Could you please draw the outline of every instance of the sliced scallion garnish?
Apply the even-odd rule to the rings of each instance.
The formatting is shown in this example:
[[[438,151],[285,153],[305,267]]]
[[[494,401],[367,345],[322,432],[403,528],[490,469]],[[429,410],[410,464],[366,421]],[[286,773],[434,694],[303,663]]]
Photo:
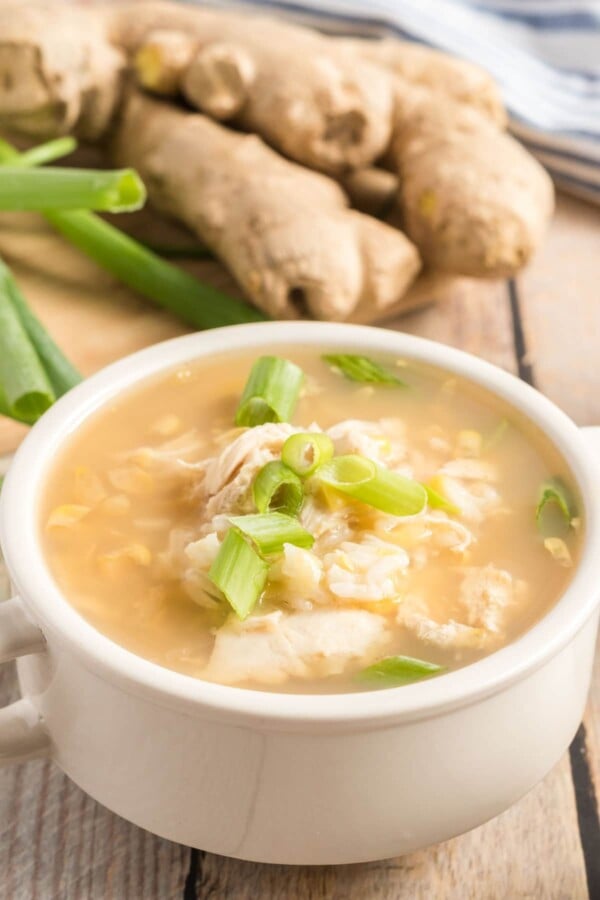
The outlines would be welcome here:
[[[445,671],[445,667],[437,664],[415,658],[404,656],[391,656],[380,660],[376,663],[362,670],[358,675],[359,680],[373,683],[379,687],[383,685],[398,686],[411,683],[440,674]]]
[[[239,426],[254,426],[270,422],[282,422],[289,421],[295,408],[304,377],[302,370],[289,360],[272,356],[265,356],[257,359],[253,366],[245,386],[235,418],[235,424]]]
[[[409,516],[416,515],[423,511],[427,503],[427,492],[421,484],[383,467],[371,460],[357,454],[335,457],[317,470],[314,477],[324,484],[353,498],[387,513],[398,516]]]
[[[350,354],[327,354],[322,357],[324,361],[340,371],[344,376],[350,380],[357,382],[375,384],[383,384],[407,387],[404,381],[375,361],[365,356]]]
[[[259,512],[263,514],[272,511],[278,511],[293,516],[297,515],[302,505],[304,494],[302,484],[298,476],[280,460],[273,460],[265,465],[258,473],[255,478],[252,489],[254,502]]]
[[[570,490],[560,477],[553,477],[541,485],[539,499],[535,513],[537,526],[541,533],[546,536],[563,534],[567,532],[573,518],[577,516],[576,506]]]
[[[330,437],[324,433],[316,432],[314,433],[299,433],[289,436],[283,446],[281,456],[283,463],[300,477],[307,477],[315,472],[317,468],[330,460],[334,454],[334,444]]]
[[[225,597],[239,618],[245,620],[260,598],[267,580],[268,565],[247,541],[239,530],[232,528],[227,532],[216,557],[208,573],[209,578]]]
[[[456,515],[460,515],[460,509],[435,489],[429,484],[424,484],[423,486],[427,494],[427,501],[429,506],[433,509],[438,509]]]
[[[284,544],[288,543],[303,548],[311,548],[314,542],[314,538],[299,522],[296,518],[279,512],[273,512],[265,514],[256,514],[228,517],[231,524],[253,542],[258,551],[265,557],[282,551]]]

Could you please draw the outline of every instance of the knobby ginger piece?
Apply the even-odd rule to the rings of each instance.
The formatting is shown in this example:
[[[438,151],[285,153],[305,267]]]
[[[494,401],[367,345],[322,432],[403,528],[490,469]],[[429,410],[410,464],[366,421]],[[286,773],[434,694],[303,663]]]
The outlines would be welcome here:
[[[416,250],[405,237],[390,226],[348,208],[345,195],[338,185],[327,177],[305,169],[279,156],[256,136],[235,133],[201,115],[189,113],[135,92],[125,100],[112,145],[115,163],[135,166],[146,184],[155,206],[185,222],[225,263],[249,297],[261,308],[275,317],[293,318],[306,312],[319,319],[347,319],[358,306],[379,314],[398,302],[417,273],[420,264]]]
[[[165,2],[142,2],[135,4],[118,4],[112,23],[112,40],[137,58],[137,73],[141,83],[150,88],[161,78],[155,69],[150,75],[139,52],[159,29],[186,34],[193,49],[191,61],[180,67],[179,85],[188,100],[204,113],[219,118],[231,118],[245,130],[255,132],[290,157],[322,171],[339,172],[367,165],[380,156],[389,142],[392,126],[393,92],[389,74],[323,34],[277,19]],[[173,68],[175,54],[164,53],[165,69]]]
[[[452,100],[476,109],[502,128],[506,125],[507,118],[499,88],[493,79],[483,68],[440,51],[411,42],[392,39],[375,40],[371,39],[344,39],[340,42],[361,57],[386,69],[406,82],[426,88],[440,96],[445,96]]]
[[[396,121],[390,156],[394,168],[400,177],[399,202],[404,230],[418,248],[426,264],[440,271],[478,277],[508,277],[527,264],[541,242],[553,210],[554,200],[552,182],[542,166],[515,140],[477,110],[407,83],[397,91]]]
[[[4,125],[34,136],[74,133],[87,140],[95,140],[106,131],[120,98],[126,60],[122,51],[108,41],[109,18],[105,9],[100,7],[78,8],[70,3],[0,3],[0,119]]]

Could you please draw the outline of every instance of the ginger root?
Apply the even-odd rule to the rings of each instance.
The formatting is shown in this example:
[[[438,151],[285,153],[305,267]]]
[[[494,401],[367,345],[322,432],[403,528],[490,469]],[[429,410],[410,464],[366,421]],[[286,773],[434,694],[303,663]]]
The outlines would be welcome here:
[[[554,198],[552,183],[544,169],[520,144],[473,108],[407,85],[398,104],[395,132],[390,155],[400,179],[399,203],[404,230],[417,246],[424,260],[430,267],[451,273],[479,277],[504,277],[512,275],[527,263],[540,243],[553,210]]]
[[[379,315],[400,300],[420,266],[417,250],[400,232],[385,224],[348,208],[344,192],[328,177],[305,169],[279,156],[256,136],[233,132],[199,114],[192,114],[135,92],[125,100],[110,148],[116,163],[134,166],[144,179],[154,206],[186,223],[225,263],[250,298],[270,315],[290,319],[306,312],[319,319],[348,319],[359,306]]]
[[[507,117],[499,89],[492,77],[483,69],[476,65],[422,45],[394,39],[377,40],[357,39],[341,39],[341,43],[348,49],[370,62],[378,65],[401,79],[401,84],[409,83],[427,89],[440,98],[445,97],[452,101],[466,105],[478,111],[502,128],[506,127]]]
[[[184,34],[190,42],[191,60],[179,67],[179,86],[190,103],[213,117],[231,120],[242,129],[256,133],[291,158],[318,170],[335,173],[367,165],[384,152],[391,134],[393,101],[391,80],[386,72],[349,52],[334,40],[308,29],[268,17],[248,17],[235,13],[188,7],[166,2],[144,2],[120,5],[111,23],[111,40],[135,56],[139,82],[150,90],[161,76],[148,72],[143,48],[154,41],[157,29]],[[172,70],[177,61],[164,47],[162,57],[165,67]]]
[[[500,277],[513,275],[529,260],[539,244],[553,210],[553,188],[547,173],[524,148],[502,130],[507,121],[499,90],[489,75],[477,66],[425,47],[396,40],[376,41],[342,39],[343,45],[387,70],[393,76],[395,96],[395,124],[386,163],[399,177],[398,205],[403,228],[417,246],[427,266],[449,273],[479,277]]]
[[[316,317],[346,318],[370,303],[375,315],[396,302],[419,266],[415,244],[429,268],[456,275],[511,276],[527,262],[539,244],[553,207],[553,186],[541,166],[504,131],[505,114],[497,88],[485,71],[432,50],[398,41],[379,42],[333,38],[278,20],[151,0],[80,7],[63,4],[13,1],[0,4],[0,122],[35,135],[70,131],[93,140],[109,135],[115,121],[120,160],[138,166],[156,203],[194,228],[229,266],[252,300],[274,315],[293,316],[304,305]],[[398,179],[397,197],[403,234],[346,207],[346,196],[336,184],[282,159],[259,139],[230,132],[201,115],[187,114],[140,97],[123,101],[125,64],[145,89],[170,98],[182,96],[206,115],[255,134],[288,157],[341,180],[358,203],[373,211],[386,203],[394,183],[371,168],[382,157]]]
[[[126,60],[123,53],[108,42],[106,35],[107,21],[103,11],[95,8],[81,9],[61,4],[52,5],[0,4],[0,116],[4,125],[36,137],[71,132],[91,141],[100,137],[108,128],[121,94],[122,78]]]

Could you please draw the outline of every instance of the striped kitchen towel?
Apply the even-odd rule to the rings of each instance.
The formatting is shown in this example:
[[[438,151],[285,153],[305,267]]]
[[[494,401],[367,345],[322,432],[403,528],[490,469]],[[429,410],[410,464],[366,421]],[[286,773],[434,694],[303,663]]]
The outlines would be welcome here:
[[[248,0],[209,0],[210,5],[267,10],[328,31],[368,36],[393,35],[427,44],[477,63],[488,70],[500,85],[510,116],[510,128],[550,171],[558,185],[600,205],[600,0],[446,0]]]

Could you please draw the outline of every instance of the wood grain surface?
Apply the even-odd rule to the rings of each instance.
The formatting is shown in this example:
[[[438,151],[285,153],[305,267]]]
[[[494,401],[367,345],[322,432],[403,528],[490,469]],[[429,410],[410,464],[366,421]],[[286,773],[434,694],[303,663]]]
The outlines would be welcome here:
[[[402,858],[358,866],[303,868],[250,864],[184,848],[155,837],[123,821],[87,797],[46,760],[0,769],[0,898],[7,900],[242,900],[454,900],[580,900],[600,898],[600,834],[597,798],[600,791],[600,669],[597,665],[593,690],[584,722],[570,750],[542,782],[510,810],[484,826],[444,844]],[[516,283],[459,282],[449,287],[442,302],[388,323],[389,327],[426,336],[468,350],[524,377],[560,404],[579,424],[600,422],[600,303],[600,212],[577,201],[560,197],[557,215],[544,250]],[[21,218],[0,227],[0,252],[13,267],[33,304],[59,341],[86,373],[133,349],[182,332],[180,324],[143,303],[72,251],[65,251],[34,218]],[[213,262],[193,262],[189,266],[220,285],[228,284],[227,275]],[[0,703],[6,703],[17,694],[11,665],[0,672]],[[20,429],[1,426],[0,453],[13,449],[21,435]],[[157,225],[137,223],[154,235]]]

